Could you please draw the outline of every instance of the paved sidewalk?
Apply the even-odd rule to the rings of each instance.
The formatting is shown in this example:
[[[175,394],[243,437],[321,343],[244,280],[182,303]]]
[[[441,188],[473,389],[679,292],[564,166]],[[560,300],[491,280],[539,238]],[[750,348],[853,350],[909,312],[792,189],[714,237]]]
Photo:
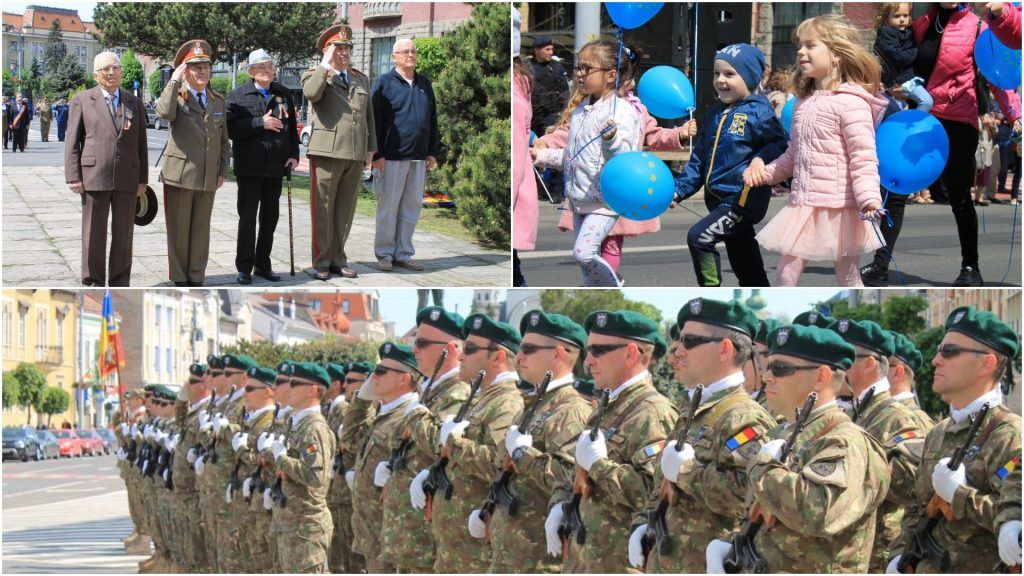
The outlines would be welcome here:
[[[356,279],[333,278],[328,282],[317,281],[305,272],[311,261],[311,234],[309,202],[293,198],[294,236],[296,276],[289,276],[287,197],[282,193],[280,219],[276,233],[272,261],[274,270],[282,275],[282,282],[272,283],[254,277],[254,287],[272,287],[289,285],[363,287],[404,287],[509,286],[511,278],[511,259],[508,252],[483,248],[468,242],[433,233],[418,232],[414,233],[415,259],[427,268],[422,273],[400,269],[387,273],[376,270],[373,250],[374,218],[356,215],[348,243],[349,265],[361,275]],[[5,287],[80,287],[81,257],[81,200],[66,187],[62,166],[13,167],[4,166],[2,199],[3,283]],[[238,220],[236,208],[237,185],[229,180],[217,193],[213,214],[210,253],[206,282],[208,286],[236,286],[234,262]],[[131,284],[138,287],[168,285],[166,230],[162,208],[151,225],[135,228],[132,280]],[[158,197],[162,199],[162,184],[158,183],[158,168],[150,168],[150,181]]]

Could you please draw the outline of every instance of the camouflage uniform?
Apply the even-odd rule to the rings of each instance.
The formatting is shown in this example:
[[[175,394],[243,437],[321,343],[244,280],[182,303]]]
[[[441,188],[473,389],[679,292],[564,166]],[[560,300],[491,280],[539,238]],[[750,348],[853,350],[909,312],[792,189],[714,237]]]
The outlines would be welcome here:
[[[747,487],[746,468],[755,458],[767,434],[777,423],[740,385],[727,388],[702,399],[686,440],[695,450],[695,459],[687,461],[680,469],[675,486],[679,489],[677,502],[666,510],[665,522],[672,547],[671,555],[663,556],[656,550],[649,552],[647,573],[700,573],[706,568],[705,546],[713,539],[725,539],[742,525],[746,511],[744,499]],[[648,499],[648,511],[658,507],[662,476],[661,466],[656,466],[654,488]],[[687,422],[688,414],[684,411],[670,437],[674,439]],[[633,525],[647,523],[646,511],[634,517]]]
[[[905,507],[912,503],[915,478],[920,461],[925,437],[934,424],[930,419],[924,419],[900,402],[893,400],[889,391],[875,392],[865,406],[858,405],[859,416],[856,423],[884,446],[889,461],[891,481],[887,496],[877,512],[877,524],[869,571],[873,573],[883,573],[891,557],[890,548],[900,535],[900,527]]]
[[[199,481],[195,474],[192,463],[188,461],[187,455],[199,442],[199,414],[207,409],[209,402],[208,398],[193,406],[186,407],[185,417],[178,417],[181,435],[173,462],[174,497],[177,510],[178,525],[184,553],[185,567],[191,573],[206,573],[214,571],[207,547],[209,528],[200,512]]]
[[[317,410],[307,414],[299,423],[294,423],[287,437],[287,453],[275,462],[276,472],[284,477],[282,488],[286,501],[283,507],[280,502],[274,503],[271,529],[276,538],[281,569],[286,573],[322,573],[327,567],[327,552],[333,531],[332,519],[328,510],[326,498],[329,487],[329,468],[336,449],[334,432],[329,430],[321,411]]]
[[[161,522],[160,509],[158,498],[158,491],[162,491],[162,481],[155,470],[151,470],[147,467],[146,475],[141,476],[142,494],[142,500],[155,551],[155,556],[162,558],[170,558],[165,531],[170,528]],[[163,418],[157,417],[150,422],[151,430],[156,431],[162,431],[166,422]],[[144,440],[151,453],[159,449],[159,445],[152,439]]]
[[[508,487],[517,500],[517,514],[510,517],[507,509],[499,504],[495,508],[490,523],[492,557],[489,573],[559,573],[562,567],[561,558],[551,558],[546,551],[546,539],[542,528],[551,505],[551,496],[557,486],[570,482],[575,468],[574,453],[576,441],[581,433],[592,410],[591,404],[581,397],[570,382],[551,390],[540,400],[534,394],[524,397],[524,403],[540,402],[532,422],[523,432],[533,437],[532,447],[526,450],[515,464],[516,474]],[[497,449],[498,463],[494,478],[499,474],[506,455],[505,441],[500,441]],[[518,414],[515,423],[522,419]]]
[[[238,571],[248,573],[258,573],[270,569],[270,560],[267,541],[265,534],[269,532],[270,517],[262,505],[262,493],[257,493],[253,487],[248,504],[241,488],[235,490],[232,499],[232,514],[236,527],[241,560]],[[274,419],[275,405],[271,404],[265,412],[249,414],[241,423],[240,432],[248,434],[246,447],[237,452],[232,460],[238,467],[237,475],[240,485],[255,472],[258,462],[256,444],[261,433],[268,431]]]
[[[223,573],[222,567],[225,561],[223,557],[225,550],[218,546],[217,538],[225,529],[221,529],[219,509],[224,500],[224,486],[218,482],[213,470],[212,456],[215,451],[216,443],[212,429],[199,431],[200,442],[206,450],[203,474],[196,479],[199,487],[200,507],[201,513],[207,528],[207,535],[209,539],[205,542],[208,557],[215,572]],[[210,407],[209,414],[209,420],[224,412],[229,402],[229,394],[219,395]]]
[[[627,552],[633,517],[643,509],[654,486],[654,477],[660,451],[678,416],[677,411],[668,399],[656,390],[648,375],[622,391],[615,400],[610,401],[601,424],[607,442],[608,458],[596,461],[587,475],[592,486],[591,497],[581,500],[580,511],[587,533],[585,545],[575,553],[577,566],[566,567],[571,571],[590,573],[638,573],[629,565]],[[571,485],[562,485],[555,501],[568,501],[571,497]],[[588,420],[587,428],[595,426],[596,411]],[[578,548],[574,541],[569,548]]]
[[[340,459],[340,465],[332,462],[331,475],[331,483],[328,495],[328,507],[332,515],[334,532],[329,552],[329,564],[331,571],[335,573],[358,572],[365,568],[365,563],[359,555],[353,553],[351,545],[353,538],[351,519],[353,507],[352,494],[344,478],[346,461],[345,452],[341,438],[337,433],[338,427],[342,424],[344,415],[351,403],[340,402],[328,407],[327,419],[328,427],[336,434],[337,448],[334,460]],[[349,457],[349,467],[355,463]],[[338,398],[344,398],[342,393]]]
[[[157,517],[162,526],[162,530],[169,556],[174,564],[181,566],[185,566],[184,550],[179,525],[176,521],[177,517],[175,500],[173,491],[167,487],[159,468],[152,478],[156,488]],[[163,431],[170,436],[178,434],[180,430],[174,417],[164,421]],[[161,445],[167,464],[173,465],[173,456]],[[173,484],[173,477],[168,466],[168,475]]]
[[[220,432],[212,436],[217,456],[216,463],[211,460],[211,454],[207,454],[205,475],[211,480],[215,489],[216,517],[217,532],[215,536],[217,552],[218,571],[222,573],[235,573],[241,571],[241,550],[236,526],[239,520],[233,513],[233,504],[226,501],[226,492],[230,477],[236,463],[231,441],[235,433],[239,431],[245,414],[243,389],[232,389],[220,410],[224,418],[230,423],[221,427]]]
[[[966,485],[957,488],[951,505],[956,522],[940,521],[932,533],[937,543],[948,552],[950,560],[949,573],[990,573],[999,561],[997,538],[1000,525],[1008,519],[1020,520],[1020,489],[1021,417],[1010,412],[1000,404],[990,409],[981,425],[979,436],[962,463],[966,469]],[[900,543],[893,555],[900,554],[908,547],[918,522],[926,522],[924,510],[933,493],[932,472],[937,462],[943,457],[951,457],[956,448],[963,444],[971,424],[969,417],[957,423],[950,417],[937,424],[926,437],[914,491],[914,502],[906,511]],[[938,571],[936,563],[923,559],[917,566],[917,573],[930,573]],[[1016,507],[1014,512],[1013,495],[1004,496],[1004,492],[1015,491]],[[1008,474],[1010,468],[1015,468],[1016,474]]]
[[[786,465],[760,454],[748,471],[750,494],[766,513],[774,516],[778,522],[774,527],[759,529],[754,541],[770,572],[784,571],[802,573],[867,572],[876,524],[876,513],[889,487],[889,469],[883,448],[868,434],[850,420],[836,404],[814,409],[794,444]],[[788,439],[789,424],[772,431],[774,437]]]
[[[270,510],[263,509],[271,516],[271,522],[267,523],[265,533],[259,534],[257,539],[266,542],[271,562],[269,571],[273,573],[279,573],[283,572],[279,555],[278,537],[271,528],[273,516],[279,508],[273,505]],[[265,491],[269,491],[276,481],[276,468],[270,447],[258,454],[263,465],[261,472],[262,485]],[[286,406],[279,406],[273,422],[270,427],[269,432],[279,437],[289,435],[291,430],[291,408]],[[254,494],[253,499],[258,499],[261,508],[263,505],[264,494]]]
[[[917,400],[912,394],[908,396],[894,399],[913,411],[918,417],[929,422],[931,427],[934,425],[934,421],[928,413],[922,409]]]
[[[119,460],[118,465],[120,476],[124,478],[129,506],[129,512],[136,532],[141,535],[146,536],[150,534],[142,504],[141,495],[140,477],[137,468],[133,468],[132,464],[127,460]],[[146,411],[142,410],[134,415],[130,415],[126,423],[130,429],[133,424],[140,428],[147,423]],[[123,435],[119,425],[115,425],[114,431],[119,443],[120,447],[127,451],[130,444],[136,441],[133,437]]]

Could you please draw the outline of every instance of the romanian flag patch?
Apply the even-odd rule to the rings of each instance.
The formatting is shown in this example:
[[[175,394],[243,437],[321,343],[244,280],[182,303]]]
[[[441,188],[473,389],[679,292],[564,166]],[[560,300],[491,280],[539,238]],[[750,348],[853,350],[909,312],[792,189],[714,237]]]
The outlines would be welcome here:
[[[726,446],[731,452],[748,442],[758,437],[758,433],[751,427],[748,427],[733,437],[726,441]]]
[[[1004,479],[1019,466],[1021,460],[1021,456],[1019,454],[995,472],[1000,479]]]
[[[898,443],[910,439],[919,438],[920,436],[919,434],[913,431],[909,431],[905,433],[898,435],[894,437],[894,442]]]
[[[315,456],[318,450],[317,446],[315,444],[311,444],[301,450],[300,458],[308,463],[312,464],[315,460]]]
[[[665,441],[661,441],[645,447],[643,451],[646,457],[650,458],[655,456],[663,450],[665,445]]]

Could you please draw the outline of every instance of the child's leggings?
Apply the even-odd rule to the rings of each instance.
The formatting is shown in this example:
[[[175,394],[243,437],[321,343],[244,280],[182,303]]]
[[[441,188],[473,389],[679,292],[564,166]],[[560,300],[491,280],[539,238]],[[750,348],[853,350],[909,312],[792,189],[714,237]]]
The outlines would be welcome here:
[[[806,259],[789,255],[782,255],[777,266],[776,286],[792,287],[797,285],[806,264]],[[836,278],[840,286],[847,287],[863,287],[858,267],[859,261],[859,256],[849,256],[837,259],[834,263]]]
[[[618,282],[615,272],[601,256],[602,244],[619,216],[609,216],[598,214],[573,214],[574,222],[575,244],[573,248],[573,256],[575,261],[581,268],[583,280],[583,286],[588,287],[598,286],[605,287],[618,287]]]
[[[759,246],[755,238],[755,231],[751,221],[733,211],[730,205],[721,204],[689,229],[687,236],[687,241],[698,283],[701,287],[722,286],[721,258],[716,248],[717,243],[724,242],[729,260],[740,286],[767,287],[768,283]]]
[[[602,244],[601,256],[617,274],[621,258],[621,252],[625,237],[621,235],[611,235],[606,238]]]

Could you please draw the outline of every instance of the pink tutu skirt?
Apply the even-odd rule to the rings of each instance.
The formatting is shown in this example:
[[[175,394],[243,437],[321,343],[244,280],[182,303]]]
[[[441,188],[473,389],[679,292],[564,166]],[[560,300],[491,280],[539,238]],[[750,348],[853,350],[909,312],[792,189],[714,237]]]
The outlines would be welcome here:
[[[875,251],[883,245],[874,231],[871,223],[860,219],[860,212],[854,208],[825,208],[788,204],[755,236],[762,248],[772,251],[813,261],[833,262],[842,257],[854,256]]]

